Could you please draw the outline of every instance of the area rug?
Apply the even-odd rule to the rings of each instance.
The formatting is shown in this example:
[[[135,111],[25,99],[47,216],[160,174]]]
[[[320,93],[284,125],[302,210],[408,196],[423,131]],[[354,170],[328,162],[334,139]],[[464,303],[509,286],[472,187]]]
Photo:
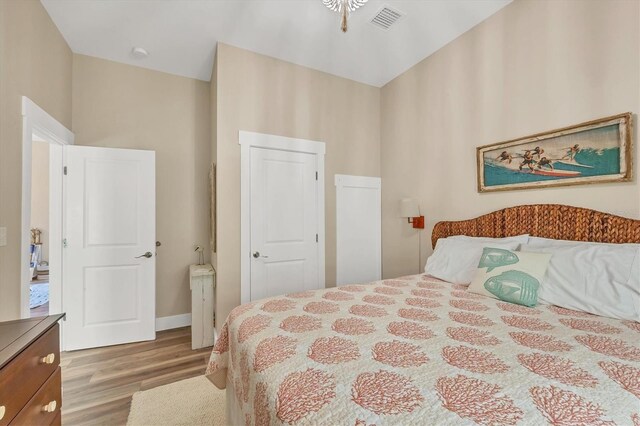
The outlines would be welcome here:
[[[204,375],[184,380],[144,391],[136,392],[133,396],[127,426],[134,426],[188,425],[192,426],[203,425],[222,426],[226,425],[225,404],[225,391],[217,389]]]
[[[30,284],[30,302],[29,304],[31,310],[32,309],[43,305],[49,301],[49,283],[43,283],[39,284]]]

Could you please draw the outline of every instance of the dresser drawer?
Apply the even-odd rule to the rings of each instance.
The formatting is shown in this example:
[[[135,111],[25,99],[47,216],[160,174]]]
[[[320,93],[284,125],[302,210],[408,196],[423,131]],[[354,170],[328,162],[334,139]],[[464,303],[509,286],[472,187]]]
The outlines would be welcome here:
[[[59,364],[59,325],[57,324],[49,330],[24,350],[0,370],[0,415],[4,410],[4,414],[0,420],[0,426],[8,424],[22,409],[56,370]]]
[[[58,419],[61,407],[61,371],[59,367],[54,373],[13,420],[10,425],[49,426]]]
[[[50,425],[51,426],[61,426],[62,422],[61,421],[61,410],[58,410],[56,416]]]

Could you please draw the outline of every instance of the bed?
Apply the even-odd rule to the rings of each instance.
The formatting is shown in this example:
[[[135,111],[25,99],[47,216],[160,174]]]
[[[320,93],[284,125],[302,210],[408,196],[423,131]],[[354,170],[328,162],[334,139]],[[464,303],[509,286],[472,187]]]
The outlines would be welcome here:
[[[228,421],[232,424],[310,424],[381,425],[385,424],[582,425],[640,425],[640,322],[607,318],[550,305],[524,307],[468,292],[466,286],[442,281],[421,274],[376,282],[285,295],[242,305],[233,310],[224,324],[211,356],[206,375],[220,388],[226,387]],[[431,242],[453,235],[504,237],[525,233],[555,239],[617,243],[640,243],[640,221],[585,209],[558,205],[529,205],[505,209],[471,220],[436,224]]]

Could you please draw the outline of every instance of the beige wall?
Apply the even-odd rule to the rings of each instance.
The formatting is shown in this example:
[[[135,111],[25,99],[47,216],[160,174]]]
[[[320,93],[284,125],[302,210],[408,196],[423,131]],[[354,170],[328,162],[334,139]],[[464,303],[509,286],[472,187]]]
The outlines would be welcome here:
[[[118,148],[154,150],[156,154],[157,239],[162,242],[157,258],[156,315],[162,317],[190,312],[190,295],[188,275],[188,265],[196,262],[195,245],[202,245],[208,253],[208,171],[211,157],[210,142],[209,83],[80,55],[74,55],[73,68],[73,130],[76,136],[76,144]]]
[[[590,185],[560,188],[480,194],[476,190],[475,147],[627,111],[637,113],[640,108],[640,1],[517,0],[382,88],[382,119],[381,146],[383,189],[383,270],[386,277],[416,272],[431,251],[430,234],[433,226],[438,220],[468,218],[512,205],[538,203],[561,203],[597,209],[635,218],[640,217],[640,189],[637,176],[632,183]],[[406,196],[416,198],[422,206],[427,222],[426,230],[417,234],[398,215],[398,200]],[[422,244],[422,258],[418,261],[418,236]],[[635,158],[639,155],[636,143]]]
[[[0,1],[0,227],[7,227],[7,246],[0,248],[0,320],[17,318],[20,313],[20,263],[21,219],[21,167],[22,131],[21,96],[27,96],[65,126],[71,129],[71,90],[72,54],[66,43],[38,0],[22,0],[18,1]]]
[[[217,265],[218,279],[216,308],[219,328],[231,309],[240,303],[240,147],[238,143],[238,131],[243,130],[326,142],[325,168],[326,234],[326,286],[335,286],[335,196],[334,175],[338,173],[373,176],[379,176],[380,168],[379,136],[380,128],[380,89],[219,43],[217,54],[217,137],[218,185],[218,244]]]
[[[37,141],[33,141],[32,148],[32,176],[31,183],[32,187],[31,194],[31,223],[30,228],[38,228],[41,232],[42,254],[42,261],[49,261],[49,162],[50,144],[47,142]]]

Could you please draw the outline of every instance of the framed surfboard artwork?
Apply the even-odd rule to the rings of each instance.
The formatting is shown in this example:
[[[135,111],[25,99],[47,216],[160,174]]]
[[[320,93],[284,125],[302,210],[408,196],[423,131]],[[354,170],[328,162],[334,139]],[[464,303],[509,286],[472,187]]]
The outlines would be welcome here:
[[[485,192],[539,188],[557,186],[628,181],[632,179],[632,138],[631,113],[621,114],[529,136],[484,146],[477,147],[477,168],[478,192]]]

